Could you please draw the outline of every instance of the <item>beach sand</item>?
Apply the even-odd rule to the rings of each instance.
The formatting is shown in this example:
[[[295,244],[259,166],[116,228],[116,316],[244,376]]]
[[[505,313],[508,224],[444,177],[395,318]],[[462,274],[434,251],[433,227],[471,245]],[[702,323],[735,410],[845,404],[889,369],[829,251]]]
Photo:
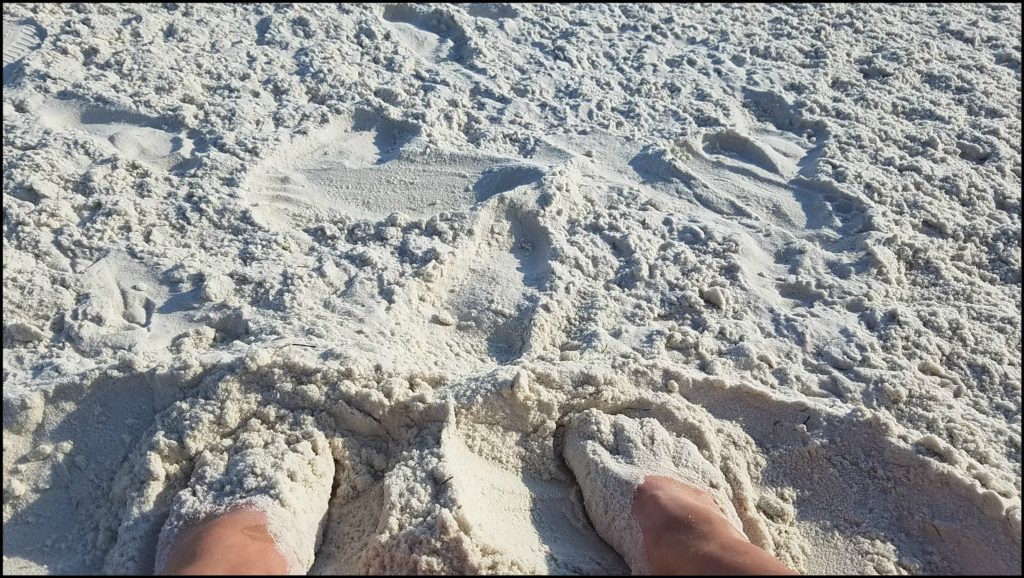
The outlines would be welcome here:
[[[593,529],[566,457],[578,454],[566,427],[583,411],[643,421],[684,451],[649,454],[711,469],[751,541],[805,573],[1019,573],[1021,562],[1021,15],[1020,5],[371,5],[56,5],[5,3],[3,97],[3,573],[152,573],[161,531],[170,516],[199,515],[255,488],[304,520],[326,515],[312,565],[311,573],[623,573],[627,564]]]

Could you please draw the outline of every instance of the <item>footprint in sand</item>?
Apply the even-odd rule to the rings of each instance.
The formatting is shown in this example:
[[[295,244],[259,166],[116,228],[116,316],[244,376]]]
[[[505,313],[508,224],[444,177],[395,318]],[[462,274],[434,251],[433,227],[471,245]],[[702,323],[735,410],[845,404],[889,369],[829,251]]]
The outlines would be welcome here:
[[[745,260],[752,280],[760,271],[765,279],[774,279],[774,288],[755,280],[767,290],[763,294],[772,304],[787,308],[797,305],[809,306],[822,295],[806,288],[800,279],[789,279],[800,272],[800,258],[809,251],[824,275],[833,274],[844,279],[866,269],[873,258],[863,244],[870,231],[868,214],[870,203],[863,194],[818,177],[816,167],[829,138],[822,123],[805,119],[789,101],[774,93],[746,91],[744,111],[737,112],[735,128],[715,130],[675,142],[648,146],[630,160],[631,169],[654,189],[692,205],[697,216],[725,228],[737,224],[752,240],[747,249],[772,258]],[[755,264],[775,262],[766,268]]]
[[[195,154],[204,142],[198,135],[186,130],[173,120],[83,103],[71,100],[52,99],[43,102],[39,110],[41,123],[54,130],[65,131],[70,130],[84,132],[113,153],[177,175],[182,174],[198,165]]]
[[[256,221],[269,228],[289,228],[303,215],[340,213],[374,221],[396,212],[418,218],[464,209],[493,196],[539,179],[544,173],[543,169],[520,160],[458,151],[424,150],[419,145],[420,126],[410,122],[392,119],[367,110],[357,110],[338,119],[311,134],[297,137],[259,164],[244,182],[244,193]]]
[[[28,20],[13,22],[5,20],[3,24],[3,82],[4,86],[13,81],[19,61],[36,49],[40,47],[45,34],[42,28],[33,22]]]
[[[203,289],[198,287],[187,291],[176,291],[161,272],[145,266],[125,253],[115,251],[96,261],[81,272],[83,287],[76,306],[65,314],[63,321],[67,337],[78,350],[97,354],[106,349],[141,351],[165,350],[178,337],[205,324],[213,327],[217,339],[226,341],[237,338],[242,330],[234,327],[245,322],[228,314],[213,319],[203,313]]]
[[[465,31],[448,12],[440,8],[432,8],[408,4],[388,4],[383,7],[382,18],[391,30],[400,45],[428,62],[449,61],[459,64],[464,64],[467,57],[467,35]]]

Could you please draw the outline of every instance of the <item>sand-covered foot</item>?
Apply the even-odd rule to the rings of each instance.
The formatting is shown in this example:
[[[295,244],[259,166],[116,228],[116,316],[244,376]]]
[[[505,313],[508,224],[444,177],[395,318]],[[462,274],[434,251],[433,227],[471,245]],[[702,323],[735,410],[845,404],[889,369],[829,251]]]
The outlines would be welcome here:
[[[636,419],[621,415],[610,415],[595,409],[590,409],[571,416],[567,423],[564,456],[581,487],[587,512],[599,535],[620,553],[636,575],[650,573],[640,525],[633,513],[634,499],[637,487],[649,476],[664,476],[708,492],[731,524],[742,534],[742,525],[725,492],[726,482],[720,471],[702,457],[693,442],[671,435],[656,420],[648,418]]]
[[[199,454],[189,486],[176,496],[169,516],[161,531],[157,549],[156,572],[163,572],[174,550],[176,540],[184,531],[218,516],[239,510],[257,510],[265,516],[269,533],[276,547],[287,561],[289,574],[303,574],[311,567],[321,536],[333,481],[334,465],[328,442],[308,417],[284,413],[267,422],[252,418],[232,437]]]

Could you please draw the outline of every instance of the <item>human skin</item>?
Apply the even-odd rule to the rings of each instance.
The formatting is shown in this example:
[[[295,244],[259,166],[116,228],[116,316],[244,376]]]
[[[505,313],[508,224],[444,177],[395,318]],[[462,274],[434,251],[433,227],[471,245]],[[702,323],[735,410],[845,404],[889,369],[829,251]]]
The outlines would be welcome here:
[[[288,574],[288,565],[286,558],[278,549],[268,529],[266,516],[260,511],[248,509],[233,509],[221,515],[209,518],[183,532],[176,540],[161,575],[249,575]]]
[[[758,547],[750,543],[743,534],[733,527],[707,492],[671,478],[659,476],[647,476],[642,484],[636,488],[632,510],[639,523],[643,536],[648,565],[654,575],[747,575],[751,574],[772,575],[798,574]]]
[[[772,574],[798,574],[760,548],[750,543],[728,520],[708,493],[668,477],[648,476],[635,492],[632,512],[638,521],[643,534],[648,565],[653,574],[668,575],[715,574],[719,575]],[[256,510],[235,509],[203,521],[182,533],[175,542],[162,573],[168,575],[287,574],[288,561],[278,549],[268,530],[266,515]]]

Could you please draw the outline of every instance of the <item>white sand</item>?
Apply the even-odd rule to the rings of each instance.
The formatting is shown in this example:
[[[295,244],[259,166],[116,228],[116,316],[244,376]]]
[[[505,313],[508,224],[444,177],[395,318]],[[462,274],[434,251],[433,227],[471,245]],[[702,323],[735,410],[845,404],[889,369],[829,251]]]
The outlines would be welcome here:
[[[727,493],[728,484],[720,471],[701,456],[699,448],[685,438],[675,438],[653,418],[634,419],[621,415],[610,415],[591,408],[567,418],[564,454],[567,462],[580,486],[588,515],[599,535],[619,552],[635,574],[650,574],[651,570],[644,546],[645,535],[632,511],[635,492],[648,476],[668,477],[708,491],[725,516],[742,534],[742,525]]]
[[[568,417],[591,408],[643,424],[707,462],[750,539],[800,571],[819,573],[1010,573],[1021,567],[1021,15],[1020,6],[615,6],[435,5],[339,6],[38,5],[4,4],[4,453],[4,573],[151,572],[162,529],[253,494],[292,521],[324,519],[311,572],[620,573],[627,565],[595,532],[566,459],[583,443],[566,433]],[[288,549],[302,566],[317,545],[313,521]]]

